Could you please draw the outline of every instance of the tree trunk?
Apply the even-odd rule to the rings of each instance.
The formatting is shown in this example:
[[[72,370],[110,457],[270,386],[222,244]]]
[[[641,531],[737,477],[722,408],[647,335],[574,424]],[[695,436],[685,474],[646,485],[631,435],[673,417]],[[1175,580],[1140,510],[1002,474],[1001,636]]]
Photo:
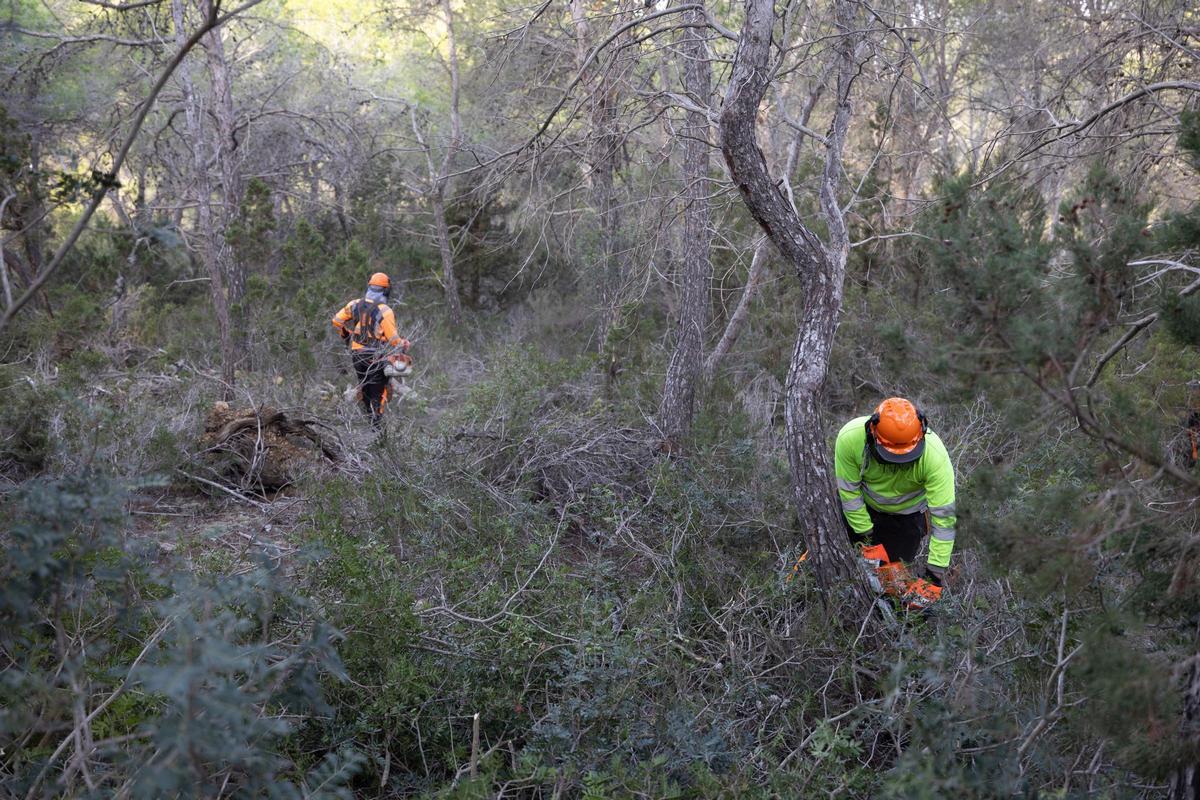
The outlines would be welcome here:
[[[224,47],[222,31],[218,28],[210,31],[203,40],[207,64],[211,80],[212,113],[216,126],[214,137],[216,143],[215,152],[221,176],[220,211],[220,229],[222,236],[222,245],[217,255],[225,276],[230,305],[235,305],[244,296],[246,279],[244,267],[224,241],[224,232],[228,230],[239,212],[243,191],[242,182],[237,163],[234,110],[231,78]],[[211,14],[212,0],[200,0],[200,10],[203,15]]]
[[[454,160],[461,146],[463,137],[460,110],[460,76],[454,18],[450,0],[441,0],[447,34],[448,54],[448,67],[451,81],[450,104],[451,137],[439,171],[433,178],[434,184],[432,203],[439,248],[442,264],[442,280],[452,323],[456,329],[461,328],[463,320],[453,253],[445,209],[449,176]]]
[[[245,268],[224,238],[239,213],[243,192],[242,181],[237,161],[232,83],[221,30],[215,27],[203,39],[211,82],[212,112],[216,126],[214,134],[215,152],[221,175],[220,216],[215,235],[217,265],[224,275],[227,298],[228,332],[222,337],[222,377],[227,386],[233,385],[237,363],[245,347],[240,302],[245,293],[246,279]],[[200,0],[201,14],[207,16],[212,13],[213,0]]]
[[[223,391],[225,399],[231,398],[234,381],[236,352],[233,341],[229,297],[224,273],[220,261],[220,254],[225,246],[224,237],[218,229],[212,204],[213,191],[208,175],[206,154],[208,150],[203,121],[203,110],[195,88],[190,65],[186,61],[178,68],[184,96],[185,116],[192,155],[193,187],[196,198],[197,228],[200,255],[209,278],[211,297],[217,322],[221,354]],[[184,0],[172,0],[172,12],[177,41],[181,47],[186,39]]]
[[[745,285],[734,312],[730,317],[719,341],[705,361],[702,380],[707,384],[711,382],[721,361],[732,348],[744,329],[751,308],[767,272],[771,246],[769,238],[762,238],[756,245]],[[791,131],[780,177],[784,188],[789,190],[788,200],[794,211],[795,205],[790,191],[792,176],[796,169],[802,141],[805,135],[802,130],[807,129],[813,112],[823,93],[836,63],[829,61],[815,78],[812,88],[801,112],[796,129]]]
[[[844,596],[853,614],[869,608],[872,599],[847,541],[831,475],[832,457],[825,440],[820,401],[841,303],[849,236],[835,192],[841,167],[841,153],[850,117],[849,92],[855,70],[853,9],[848,0],[838,0],[835,9],[840,36],[836,47],[838,100],[828,142],[819,195],[830,238],[828,247],[802,223],[791,204],[770,175],[755,136],[758,109],[772,78],[769,65],[774,13],[772,0],[747,0],[747,11],[720,120],[722,150],[731,175],[750,212],[796,272],[805,300],[785,388],[787,447],[797,510],[814,570],[826,602]]]
[[[615,172],[620,139],[617,129],[617,106],[614,82],[609,70],[600,69],[596,84],[591,89],[589,113],[589,137],[585,156],[588,168],[586,179],[597,215],[598,250],[597,257],[599,268],[595,272],[598,285],[596,295],[600,300],[600,314],[597,335],[598,350],[605,352],[619,316],[622,275],[618,243],[620,220],[615,193]],[[590,28],[584,0],[571,0],[570,11],[576,31],[576,54],[577,68],[583,71],[589,50]]]
[[[712,276],[708,198],[709,144],[709,120],[702,110],[688,110],[681,132],[684,152],[682,169],[684,212],[684,233],[682,245],[682,299],[680,304],[675,348],[667,370],[659,416],[666,451],[672,452],[679,448],[690,431],[693,419],[695,391],[703,358],[704,332],[708,324]],[[708,107],[711,88],[711,67],[703,34],[703,11],[694,9],[685,13],[685,20],[694,26],[683,28],[680,52],[683,62],[684,91],[700,109]]]
[[[43,245],[45,209],[42,201],[42,197],[35,177],[31,177],[29,184],[31,190],[28,194],[29,200],[23,215],[28,221],[22,236],[27,262],[33,275],[40,273],[43,266]],[[40,132],[31,137],[30,150],[30,176],[38,176],[42,168],[40,160]]]
[[[620,267],[617,241],[620,222],[615,195],[615,174],[616,136],[611,132],[615,125],[615,116],[610,113],[607,102],[601,101],[597,115],[603,127],[594,144],[594,199],[599,216],[600,252],[600,269],[598,273],[600,282],[601,315],[597,338],[600,350],[605,351],[620,316],[622,271]]]
[[[732,348],[744,329],[753,303],[757,296],[767,271],[770,244],[769,239],[764,238],[758,242],[755,248],[745,284],[737,305],[726,325],[721,337],[705,361],[703,371],[703,381],[710,384],[720,363]]]
[[[444,199],[440,191],[434,193],[432,200],[433,213],[440,256],[442,264],[442,279],[451,321],[456,329],[461,328],[463,320],[459,288],[455,270],[454,258],[448,223],[447,223]]]
[[[28,205],[24,206],[22,216],[27,222],[27,227],[21,238],[23,243],[30,276],[38,276],[43,269],[46,211],[37,176],[41,174],[41,131],[35,130],[30,142],[30,159]],[[52,307],[45,292],[38,292],[39,303],[47,315],[53,318]]]
[[[1185,739],[1193,741],[1200,730],[1200,653],[1196,653],[1189,659],[1183,677],[1184,700],[1183,707],[1183,728],[1182,733]],[[1200,765],[1193,763],[1178,768],[1170,777],[1168,796],[1170,800],[1200,800]]]

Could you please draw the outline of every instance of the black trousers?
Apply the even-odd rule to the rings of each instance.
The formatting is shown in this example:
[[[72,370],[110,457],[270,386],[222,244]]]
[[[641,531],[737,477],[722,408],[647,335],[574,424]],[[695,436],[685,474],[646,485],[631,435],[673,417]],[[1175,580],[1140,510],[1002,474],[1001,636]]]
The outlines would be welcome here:
[[[869,538],[853,531],[843,514],[843,521],[851,541],[857,544],[882,544],[887,552],[890,560],[913,561],[919,552],[921,541],[928,531],[927,517],[925,512],[906,514],[894,514],[878,511],[868,507],[868,511],[873,524],[873,532]]]
[[[373,425],[377,428],[381,426],[385,394],[389,379],[384,372],[384,361],[375,353],[366,349],[352,352],[352,363],[358,380],[364,412],[370,416]]]

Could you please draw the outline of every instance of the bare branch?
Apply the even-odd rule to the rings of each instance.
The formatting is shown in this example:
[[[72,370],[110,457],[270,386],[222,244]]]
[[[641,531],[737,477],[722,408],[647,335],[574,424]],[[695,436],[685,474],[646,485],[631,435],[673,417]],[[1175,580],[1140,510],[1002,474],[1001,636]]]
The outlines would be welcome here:
[[[1104,117],[1143,97],[1165,91],[1181,91],[1200,92],[1200,82],[1181,80],[1159,82],[1141,87],[1105,105],[1081,121],[1070,123],[1061,123],[1057,126],[1061,129],[1054,135],[1026,148],[1020,153],[975,182],[975,186],[981,185],[1001,174],[1030,156],[1057,142],[1081,134],[1093,126]]]
[[[126,11],[135,9],[161,5],[166,0],[132,0],[126,3],[119,3],[107,2],[107,0],[80,0],[81,2],[111,10],[122,11]]]
[[[38,31],[20,27],[10,23],[0,24],[0,32],[13,33],[40,39],[52,40],[62,44],[75,44],[108,43],[124,46],[135,47],[159,47],[162,43],[160,39],[130,39],[103,34],[92,34],[80,36],[74,36],[44,31]]]
[[[263,0],[248,0],[240,6],[218,17],[219,6],[214,4],[206,20],[180,48],[162,72],[146,98],[142,101],[140,109],[108,173],[97,177],[101,179],[88,204],[67,237],[51,260],[20,297],[6,307],[0,319],[0,331],[4,330],[23,306],[27,304],[58,269],[66,255],[74,246],[113,184],[155,101],[170,77],[192,48],[208,33],[235,16],[263,2]]]
[[[1088,380],[1083,387],[1090,389],[1097,381],[1107,363],[1135,338],[1159,319],[1159,312],[1154,312],[1132,323],[1130,329],[1124,334],[1101,356]],[[1178,297],[1186,297],[1200,290],[1200,279],[1197,279],[1179,291]]]

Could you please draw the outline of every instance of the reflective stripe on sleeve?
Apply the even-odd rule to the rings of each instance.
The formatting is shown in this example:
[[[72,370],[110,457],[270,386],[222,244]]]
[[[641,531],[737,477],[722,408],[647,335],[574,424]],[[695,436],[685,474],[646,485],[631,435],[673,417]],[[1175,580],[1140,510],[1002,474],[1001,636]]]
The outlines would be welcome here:
[[[932,515],[940,517],[952,517],[956,515],[956,507],[955,503],[951,503],[943,506],[931,506],[929,509]]]
[[[932,527],[932,538],[942,541],[955,541],[956,531],[954,527],[946,528],[935,526]]]
[[[860,496],[849,499],[842,499],[841,502],[843,510],[847,512],[853,512],[864,508],[866,501]]]
[[[861,487],[861,482],[857,481],[853,482],[846,480],[841,477],[837,477],[836,482],[839,489],[845,491],[855,493],[859,492]]]

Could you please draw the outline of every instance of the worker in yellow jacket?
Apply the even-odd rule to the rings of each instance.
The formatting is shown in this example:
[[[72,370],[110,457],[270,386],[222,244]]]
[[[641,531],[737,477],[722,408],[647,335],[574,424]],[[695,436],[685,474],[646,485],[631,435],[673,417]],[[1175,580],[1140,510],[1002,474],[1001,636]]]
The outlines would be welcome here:
[[[390,293],[390,280],[388,274],[377,272],[370,277],[365,297],[348,302],[332,319],[332,326],[350,346],[352,362],[359,382],[359,396],[365,412],[370,416],[373,426],[379,430],[382,426],[382,415],[387,404],[389,378],[385,371],[386,357],[397,351],[407,353],[411,343],[399,335],[393,311],[387,304]]]
[[[940,598],[955,540],[956,522],[954,470],[947,449],[937,434],[929,431],[927,419],[913,403],[906,399],[894,397],[883,400],[871,416],[858,417],[845,424],[837,436],[835,447],[835,473],[839,498],[851,540],[863,546],[863,557],[877,569],[883,589],[900,597],[909,608],[925,608]],[[927,562],[918,578],[912,580],[905,565],[914,560],[927,531],[930,535]]]

